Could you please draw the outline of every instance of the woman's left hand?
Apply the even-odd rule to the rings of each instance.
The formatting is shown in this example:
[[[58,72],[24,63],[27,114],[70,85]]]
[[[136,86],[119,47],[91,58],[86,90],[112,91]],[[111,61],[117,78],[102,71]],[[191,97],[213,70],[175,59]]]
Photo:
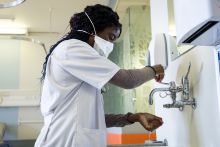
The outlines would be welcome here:
[[[156,116],[148,113],[135,113],[137,114],[133,114],[130,116],[130,120],[135,122],[139,122],[146,130],[151,131],[155,130],[156,129],[162,125],[163,123],[163,122],[162,118]],[[135,120],[137,121],[134,121]]]

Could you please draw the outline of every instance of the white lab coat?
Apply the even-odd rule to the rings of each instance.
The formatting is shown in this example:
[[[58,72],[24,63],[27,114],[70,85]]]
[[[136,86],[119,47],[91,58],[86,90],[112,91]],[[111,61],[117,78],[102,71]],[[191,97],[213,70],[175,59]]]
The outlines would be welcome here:
[[[35,144],[35,147],[106,147],[106,131],[105,118],[103,106],[103,98],[101,93],[101,89],[116,73],[119,69],[119,67],[105,57],[99,55],[98,52],[86,43],[75,39],[64,41],[58,45],[49,58],[47,65],[47,70],[42,92],[41,103],[41,111],[44,117],[44,125],[39,135]]]

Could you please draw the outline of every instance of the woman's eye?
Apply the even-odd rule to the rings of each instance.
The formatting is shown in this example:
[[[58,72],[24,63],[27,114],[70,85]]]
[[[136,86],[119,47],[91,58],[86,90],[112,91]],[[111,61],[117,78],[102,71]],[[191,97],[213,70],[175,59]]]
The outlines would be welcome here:
[[[114,41],[115,40],[115,36],[113,35],[111,35],[110,38],[111,41]]]

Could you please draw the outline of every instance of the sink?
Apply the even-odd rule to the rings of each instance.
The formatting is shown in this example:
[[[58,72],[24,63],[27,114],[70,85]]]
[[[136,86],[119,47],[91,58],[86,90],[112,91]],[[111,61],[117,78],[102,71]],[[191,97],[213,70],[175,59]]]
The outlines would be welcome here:
[[[148,142],[145,144],[130,144],[116,145],[108,145],[108,147],[155,147],[168,146],[168,143],[166,139],[163,140],[165,141],[154,141]]]
[[[160,146],[154,146],[141,144],[128,144],[126,145],[109,145],[106,147],[162,147]]]

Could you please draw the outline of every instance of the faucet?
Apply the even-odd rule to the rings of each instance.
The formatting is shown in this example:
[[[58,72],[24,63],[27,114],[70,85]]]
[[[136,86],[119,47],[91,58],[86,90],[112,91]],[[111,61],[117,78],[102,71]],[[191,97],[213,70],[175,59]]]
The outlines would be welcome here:
[[[156,88],[151,91],[149,98],[149,104],[152,105],[153,103],[153,96],[156,92],[160,92],[162,91],[166,92],[170,92],[171,97],[174,102],[176,101],[176,93],[180,92],[181,90],[182,92],[182,88],[181,86],[177,87],[174,81],[169,82],[171,83],[161,83],[164,84],[168,85],[171,87],[163,88]]]
[[[196,107],[196,102],[194,98],[191,98],[190,100],[189,91],[189,80],[188,76],[190,71],[191,64],[190,62],[187,73],[182,79],[182,85],[178,87],[174,81],[172,81],[168,83],[160,83],[162,84],[169,85],[169,87],[161,88],[156,88],[151,91],[149,98],[149,104],[152,105],[153,103],[153,95],[157,92],[168,92],[171,94],[166,94],[166,96],[163,97],[166,97],[168,95],[170,95],[172,99],[172,104],[166,104],[162,106],[165,108],[179,108],[180,111],[182,111],[185,105],[191,105],[194,110]],[[177,92],[178,93],[182,91],[181,100],[176,101],[177,96]],[[162,97],[161,94],[160,97]]]

